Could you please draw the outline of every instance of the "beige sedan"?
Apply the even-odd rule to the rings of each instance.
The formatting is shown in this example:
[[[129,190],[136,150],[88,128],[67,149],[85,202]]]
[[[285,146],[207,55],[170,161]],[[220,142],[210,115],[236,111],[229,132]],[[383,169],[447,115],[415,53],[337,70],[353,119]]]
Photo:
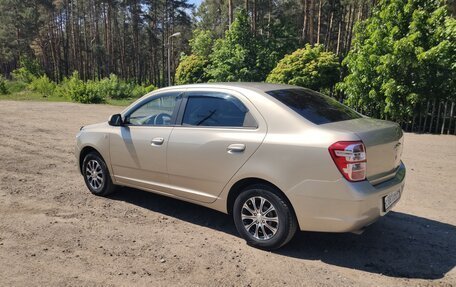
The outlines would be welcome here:
[[[276,249],[287,243],[298,230],[333,232],[357,232],[387,213],[401,197],[406,170],[400,159],[403,145],[402,129],[395,123],[365,117],[334,100],[311,90],[292,86],[257,83],[224,83],[177,86],[158,90],[142,97],[119,114],[113,115],[108,122],[86,126],[77,134],[76,153],[80,171],[89,190],[96,195],[108,195],[119,186],[128,186],[184,200],[233,215],[236,228],[249,245],[264,249]]]

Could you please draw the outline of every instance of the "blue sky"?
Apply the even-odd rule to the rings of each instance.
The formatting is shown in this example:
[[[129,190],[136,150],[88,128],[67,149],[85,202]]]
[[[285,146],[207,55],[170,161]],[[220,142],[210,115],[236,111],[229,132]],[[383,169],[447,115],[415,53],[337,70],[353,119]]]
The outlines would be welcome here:
[[[195,4],[196,7],[199,6],[202,1],[203,0],[189,0],[190,3]]]

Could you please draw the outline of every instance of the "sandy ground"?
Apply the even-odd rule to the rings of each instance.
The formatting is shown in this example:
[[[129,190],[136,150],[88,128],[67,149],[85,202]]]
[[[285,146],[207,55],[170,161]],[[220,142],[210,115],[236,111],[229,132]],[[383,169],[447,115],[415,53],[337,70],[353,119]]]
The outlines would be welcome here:
[[[289,245],[276,252],[265,252],[248,247],[237,235],[231,217],[202,207],[137,190],[125,188],[110,198],[93,197],[85,187],[83,180],[76,170],[73,148],[76,133],[81,125],[103,121],[111,114],[119,112],[121,108],[101,105],[0,101],[0,286],[108,286],[112,285],[183,286],[302,286],[397,286],[404,285],[437,286],[456,286],[456,136],[406,134],[403,159],[409,170],[405,193],[395,210],[370,227],[363,235],[300,232]]]

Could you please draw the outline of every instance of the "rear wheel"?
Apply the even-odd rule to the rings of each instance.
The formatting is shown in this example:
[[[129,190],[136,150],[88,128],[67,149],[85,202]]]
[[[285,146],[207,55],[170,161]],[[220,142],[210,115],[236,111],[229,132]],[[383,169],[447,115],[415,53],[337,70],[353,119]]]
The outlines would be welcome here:
[[[289,242],[294,235],[297,229],[297,222],[289,204],[277,190],[269,185],[257,184],[247,188],[236,198],[233,209],[233,216],[236,227],[241,236],[246,240],[248,244],[261,249],[272,250],[279,248]]]
[[[89,152],[85,157],[82,166],[82,172],[86,184],[91,193],[101,196],[105,196],[110,194],[114,192],[117,186],[113,184],[106,164],[102,158],[98,153],[94,152]]]

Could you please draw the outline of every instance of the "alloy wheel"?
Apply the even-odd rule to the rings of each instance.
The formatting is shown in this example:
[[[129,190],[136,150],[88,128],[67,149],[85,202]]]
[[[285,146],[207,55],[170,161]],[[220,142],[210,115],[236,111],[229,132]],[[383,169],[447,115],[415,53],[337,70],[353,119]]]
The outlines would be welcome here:
[[[91,188],[96,191],[100,190],[103,186],[104,181],[104,177],[102,168],[99,162],[95,160],[91,160],[87,163],[85,172],[86,174],[86,178]]]
[[[241,212],[241,217],[244,227],[255,239],[262,240],[268,240],[272,238],[277,232],[279,225],[279,221],[278,214],[275,207],[270,201],[263,197],[259,196],[254,196],[246,200],[242,207]]]

